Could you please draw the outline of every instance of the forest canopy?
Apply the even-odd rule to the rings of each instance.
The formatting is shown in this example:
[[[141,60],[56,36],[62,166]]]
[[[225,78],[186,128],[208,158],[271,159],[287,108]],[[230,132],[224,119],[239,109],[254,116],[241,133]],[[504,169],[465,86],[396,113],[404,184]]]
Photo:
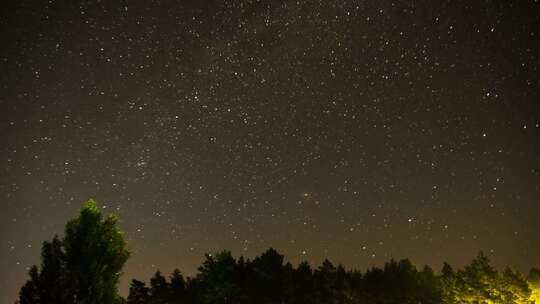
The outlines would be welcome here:
[[[132,281],[127,303],[205,303],[209,304],[244,303],[352,303],[402,304],[407,303],[455,303],[474,304],[517,303],[524,304],[539,303],[538,293],[540,284],[538,269],[533,269],[527,279],[518,272],[509,268],[499,271],[492,267],[487,256],[481,253],[462,269],[454,270],[448,263],[444,264],[441,273],[437,273],[428,266],[417,268],[409,259],[390,260],[381,268],[374,267],[364,272],[353,270],[346,270],[343,265],[334,265],[330,260],[325,260],[318,267],[312,268],[309,263],[303,262],[296,266],[284,262],[284,256],[271,248],[259,256],[246,260],[243,256],[235,259],[228,250],[212,255],[208,254],[198,270],[198,274],[192,278],[184,278],[178,269],[174,270],[168,279],[159,271],[151,278],[149,286],[138,280]]]
[[[132,280],[127,298],[120,297],[117,287],[122,268],[130,255],[114,214],[103,218],[95,201],[89,200],[76,218],[67,222],[63,239],[55,235],[52,240],[43,242],[41,257],[41,267],[33,266],[29,272],[30,279],[20,288],[18,304],[115,304],[119,303],[136,304],[244,304],[252,303],[265,304],[281,303],[300,304],[341,304],[376,304],[439,303],[490,304],[494,303],[517,304],[527,304],[540,303],[540,269],[532,268],[527,277],[509,267],[501,271],[494,268],[485,254],[481,252],[467,265],[461,269],[455,269],[445,262],[439,273],[426,265],[418,269],[409,259],[390,260],[381,268],[373,267],[364,272],[346,269],[343,265],[336,265],[326,258],[318,267],[312,267],[306,260],[295,266],[285,261],[284,256],[272,248],[251,259],[241,257],[235,258],[229,250],[206,255],[195,276],[185,278],[179,269],[174,269],[168,277],[157,271],[150,279],[149,283],[136,279]]]

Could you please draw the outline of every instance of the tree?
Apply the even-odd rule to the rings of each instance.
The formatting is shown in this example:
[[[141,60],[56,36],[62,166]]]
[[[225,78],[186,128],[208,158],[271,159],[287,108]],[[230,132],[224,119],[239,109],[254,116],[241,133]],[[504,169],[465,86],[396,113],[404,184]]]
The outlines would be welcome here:
[[[150,298],[149,303],[154,304],[163,304],[168,302],[170,296],[169,287],[165,277],[161,273],[160,271],[157,271],[151,279],[150,282]]]
[[[102,304],[115,303],[118,297],[117,286],[121,270],[129,256],[123,236],[117,225],[118,219],[113,214],[103,219],[95,201],[89,200],[81,212],[79,217],[68,222],[66,226],[64,245],[66,256],[66,264],[71,282],[75,282],[74,291],[76,303],[93,304]]]
[[[519,272],[515,271],[508,267],[507,267],[502,274],[499,279],[499,290],[498,292],[503,303],[514,304],[527,304],[531,303],[530,299],[531,295],[531,291],[529,288],[528,282],[525,279]]]
[[[312,303],[313,294],[314,290],[313,281],[313,272],[308,262],[306,261],[302,261],[293,272],[292,276],[293,280],[293,303],[301,304],[308,303]]]
[[[426,265],[423,270],[417,273],[417,289],[418,295],[417,301],[423,303],[442,303],[442,291],[441,282],[434,272],[433,269]]]
[[[180,303],[183,299],[185,295],[186,289],[186,283],[184,278],[179,269],[174,269],[173,273],[171,274],[169,288],[170,286],[170,297],[172,302],[175,303]]]
[[[39,272],[38,267],[34,265],[29,272],[30,279],[23,285],[19,293],[19,299],[18,304],[30,304],[45,303],[40,298],[39,276]]]
[[[442,269],[442,274],[440,278],[441,289],[442,295],[442,304],[451,304],[456,303],[457,294],[456,293],[456,282],[457,278],[456,274],[453,269],[449,264],[445,262]]]
[[[197,278],[200,283],[201,293],[200,298],[202,303],[217,304],[224,304],[233,303],[235,298],[239,295],[240,291],[239,284],[235,279],[237,270],[237,265],[235,260],[229,251],[223,251],[213,256],[208,254],[201,267],[199,267],[199,274]]]
[[[527,277],[527,280],[532,283],[539,283],[540,285],[540,269],[536,268],[532,268],[529,273]]]
[[[527,304],[540,303],[531,292],[532,287],[540,283],[540,270],[533,269],[528,277],[529,282],[518,272],[508,268],[501,272],[492,267],[487,256],[481,253],[461,270],[453,270],[449,264],[445,263],[439,276],[428,266],[418,269],[408,258],[397,261],[392,259],[381,268],[373,267],[364,274],[355,270],[348,271],[341,265],[335,266],[327,259],[314,271],[307,262],[302,262],[295,268],[289,263],[284,263],[283,255],[271,248],[251,261],[242,257],[235,260],[229,251],[223,251],[215,255],[207,255],[196,277],[184,278],[178,269],[173,270],[169,282],[159,271],[150,279],[150,289],[142,282],[134,280],[131,285],[127,304],[197,304],[281,304],[395,304],[399,303],[448,304]],[[39,294],[39,280],[32,280],[23,288],[26,302],[21,301],[21,304],[33,303],[34,296]],[[30,276],[35,278],[37,269],[33,269]],[[47,252],[57,252],[52,245]]]
[[[149,298],[149,289],[144,282],[139,281],[134,279],[131,283],[127,300],[127,304],[145,304],[148,302]]]
[[[490,264],[488,257],[481,251],[478,256],[468,265],[457,273],[456,287],[456,301],[460,303],[489,303],[497,300],[496,284],[498,273]]]
[[[530,287],[532,291],[531,298],[536,304],[540,304],[540,269],[536,268],[532,268],[529,273],[527,277]]]
[[[248,288],[252,294],[252,300],[255,300],[259,303],[282,303],[284,300],[285,288],[284,284],[285,280],[285,269],[283,265],[284,256],[280,254],[274,249],[270,248],[260,256],[258,256],[248,265],[250,269],[249,274],[249,283]]]
[[[44,242],[41,255],[42,263],[40,269],[33,267],[30,272],[30,280],[21,288],[19,302],[26,304],[73,304],[117,304],[120,300],[117,290],[118,280],[123,266],[129,256],[123,236],[117,225],[117,218],[111,215],[104,219],[101,214],[94,200],[89,200],[77,218],[69,221],[66,225],[64,238],[60,240],[55,236],[51,242]]]
[[[43,242],[41,257],[41,271],[34,265],[30,271],[30,280],[21,288],[20,295],[20,304],[38,303],[42,304],[57,303],[70,303],[69,294],[66,293],[68,286],[66,278],[65,263],[65,255],[62,249],[62,244],[56,235],[51,242]]]
[[[64,289],[68,283],[66,276],[66,271],[64,262],[66,257],[62,249],[62,243],[56,235],[51,242],[44,242],[42,249],[42,264],[40,278],[40,289],[49,291],[49,293],[41,295],[45,303],[54,303],[63,302],[69,299],[64,299]]]
[[[334,299],[336,299],[334,287],[336,282],[336,267],[327,259],[325,259],[322,264],[314,273],[314,279],[315,289],[317,294],[317,298],[318,302],[323,303],[332,303]]]

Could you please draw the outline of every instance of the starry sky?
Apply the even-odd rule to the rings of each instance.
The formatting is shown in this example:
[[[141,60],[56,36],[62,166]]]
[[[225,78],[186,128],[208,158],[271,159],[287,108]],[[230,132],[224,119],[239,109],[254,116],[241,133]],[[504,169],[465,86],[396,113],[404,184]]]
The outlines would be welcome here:
[[[64,223],[75,216],[88,198],[95,198],[106,213],[117,213],[133,254],[124,270],[122,292],[132,278],[146,279],[159,268],[168,274],[175,267],[192,276],[206,253],[228,248],[236,255],[251,257],[272,246],[294,263],[305,259],[317,265],[324,257],[361,270],[393,258],[409,257],[419,265],[428,263],[438,270],[444,260],[461,267],[483,249],[498,267],[509,264],[525,272],[540,261],[540,1],[407,1],[209,0],[37,1],[23,0],[3,2],[0,17],[0,196],[0,273],[1,304],[13,303],[31,265],[38,264],[41,242],[63,232]]]

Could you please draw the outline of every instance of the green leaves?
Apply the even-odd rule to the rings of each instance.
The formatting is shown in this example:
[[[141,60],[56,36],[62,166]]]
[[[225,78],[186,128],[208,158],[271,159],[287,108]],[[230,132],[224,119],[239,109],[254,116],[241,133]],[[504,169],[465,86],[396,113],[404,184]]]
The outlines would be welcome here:
[[[42,250],[42,260],[41,269],[33,268],[30,279],[20,292],[20,302],[24,303],[97,304],[109,304],[118,303],[117,285],[122,268],[129,256],[129,252],[122,234],[117,225],[117,218],[110,215],[104,220],[95,200],[89,200],[81,211],[78,217],[69,221],[65,228],[65,237],[61,240],[55,236],[51,242],[44,242]]]
[[[443,284],[444,303],[469,303],[473,304],[482,303],[531,304],[531,291],[526,280],[520,273],[507,267],[502,274],[492,267],[487,256],[480,252],[478,256],[468,265],[464,269],[454,273],[448,270],[444,271],[441,279]]]

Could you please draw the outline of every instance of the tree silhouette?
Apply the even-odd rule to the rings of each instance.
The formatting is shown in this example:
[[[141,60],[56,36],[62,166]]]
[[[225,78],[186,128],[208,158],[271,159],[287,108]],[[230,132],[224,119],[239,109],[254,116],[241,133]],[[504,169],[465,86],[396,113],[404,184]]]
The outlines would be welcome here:
[[[285,279],[285,269],[283,264],[284,256],[280,254],[274,249],[270,248],[261,255],[255,258],[249,265],[250,270],[248,273],[250,274],[249,279],[250,284],[247,288],[257,296],[259,303],[281,303],[283,300],[285,295],[286,289],[284,285]]]
[[[235,299],[240,294],[240,287],[235,278],[237,270],[236,262],[229,251],[222,251],[214,256],[210,255],[206,255],[206,259],[199,269],[200,272],[197,278],[200,282],[201,293],[200,294],[200,299],[202,303],[225,304],[234,303]]]
[[[65,265],[65,254],[63,251],[61,242],[56,235],[51,242],[43,242],[41,257],[41,271],[34,265],[29,272],[31,278],[22,288],[20,292],[20,303],[24,304],[29,303],[69,303],[70,299],[70,295],[66,291],[70,286],[66,277],[67,275]]]
[[[456,291],[456,284],[457,278],[456,274],[453,269],[448,263],[444,262],[442,269],[442,274],[440,279],[442,302],[444,304],[450,304],[454,303],[457,296]]]
[[[95,202],[90,200],[81,211],[78,217],[67,223],[63,240],[57,237],[43,243],[40,267],[34,266],[29,270],[30,279],[20,288],[18,304],[25,304],[266,304],[411,304],[415,303],[432,304],[492,304],[496,303],[513,304],[540,304],[540,269],[533,268],[526,279],[522,274],[508,267],[501,272],[492,267],[487,256],[481,253],[462,269],[455,270],[445,262],[439,275],[427,265],[419,269],[408,259],[390,260],[381,268],[373,267],[364,273],[354,270],[348,270],[340,264],[336,266],[327,259],[314,269],[305,260],[296,267],[284,261],[284,256],[272,247],[251,260],[241,257],[235,259],[229,251],[222,251],[214,255],[208,254],[194,277],[184,277],[179,269],[174,269],[168,280],[159,270],[150,278],[148,287],[144,281],[132,280],[127,301],[118,296],[117,286],[122,267],[129,256],[124,239],[117,226],[117,219],[113,216],[103,218]]]
[[[131,283],[129,291],[129,295],[127,299],[127,304],[144,304],[149,302],[149,289],[144,282],[139,281],[134,279]]]
[[[335,265],[327,259],[313,271],[308,262],[302,262],[295,268],[289,263],[284,263],[284,257],[272,248],[249,261],[241,257],[235,260],[229,251],[223,251],[215,255],[207,255],[196,277],[184,279],[178,270],[173,271],[170,283],[166,283],[161,275],[152,279],[153,284],[159,280],[161,286],[167,285],[170,292],[178,291],[179,296],[169,298],[169,303],[193,304],[197,303],[220,304],[252,304],[401,304],[414,303],[435,304],[464,303],[487,304],[503,303],[508,304],[532,304],[531,292],[528,286],[536,283],[527,282],[519,272],[507,268],[504,272],[499,273],[490,265],[488,257],[481,253],[461,270],[455,271],[445,262],[439,275],[427,265],[420,270],[407,259],[389,261],[381,268],[372,268],[364,274],[354,270],[348,271],[341,265]],[[540,280],[540,272],[533,270],[530,276],[531,280]],[[135,298],[132,294],[138,290],[133,288],[128,299]],[[146,303],[153,303],[149,299]]]
[[[160,271],[157,271],[151,279],[150,282],[150,299],[149,303],[156,304],[164,304],[168,302],[171,294],[168,283],[167,284],[166,278],[162,275]]]
[[[319,303],[332,303],[332,300],[335,299],[334,289],[333,287],[335,283],[336,277],[336,269],[334,265],[327,259],[325,259],[322,264],[314,273],[314,282],[316,294],[316,301]]]
[[[292,279],[293,284],[293,288],[292,303],[298,304],[305,303],[311,303],[315,300],[311,298],[314,291],[313,278],[313,273],[311,268],[308,262],[304,261],[299,264],[297,268],[293,270]]]
[[[186,282],[179,269],[174,269],[173,273],[171,274],[170,281],[170,301],[173,303],[180,303],[184,299],[186,292]]]
[[[88,304],[113,304],[121,301],[117,291],[118,280],[123,266],[129,256],[123,236],[117,226],[117,218],[111,215],[104,220],[94,200],[89,200],[81,211],[78,217],[66,223],[65,236],[61,241],[55,236],[51,242],[44,242],[41,255],[42,263],[40,269],[34,266],[30,271],[30,280],[21,288],[19,302],[24,303]]]
[[[19,293],[19,304],[45,303],[45,301],[40,299],[42,298],[41,293],[39,271],[37,267],[33,265],[29,272],[30,279],[24,284]]]

